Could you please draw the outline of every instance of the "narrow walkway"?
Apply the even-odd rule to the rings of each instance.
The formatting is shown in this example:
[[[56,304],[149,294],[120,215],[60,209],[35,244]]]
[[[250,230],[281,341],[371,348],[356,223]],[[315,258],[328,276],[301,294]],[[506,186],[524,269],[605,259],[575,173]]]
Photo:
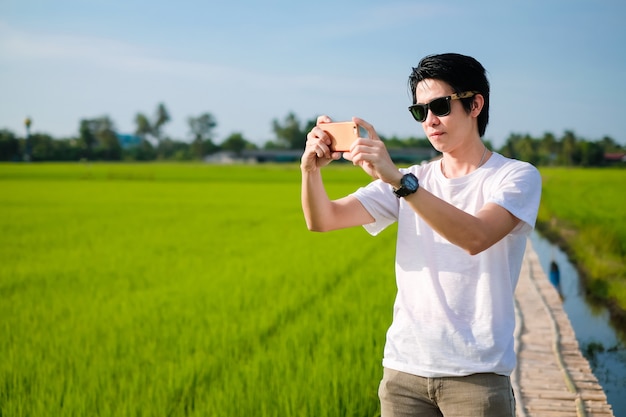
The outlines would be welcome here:
[[[518,354],[518,367],[512,378],[517,402],[517,417],[610,417],[614,416],[605,394],[592,372],[588,362],[582,355],[572,327],[564,310],[558,293],[549,281],[540,264],[538,256],[529,240],[515,297],[517,318],[516,335],[516,350]]]

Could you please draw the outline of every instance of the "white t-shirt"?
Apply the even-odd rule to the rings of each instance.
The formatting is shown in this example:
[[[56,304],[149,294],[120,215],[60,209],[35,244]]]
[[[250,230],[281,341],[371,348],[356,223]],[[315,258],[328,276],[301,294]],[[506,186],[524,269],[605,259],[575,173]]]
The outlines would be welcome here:
[[[440,160],[402,170],[413,173],[418,177],[421,187],[465,212],[474,215],[487,203],[495,203],[505,208],[521,221],[511,233],[488,249],[472,256],[437,233],[408,206],[403,198],[397,198],[389,185],[377,180],[353,193],[376,221],[363,227],[374,236],[394,222],[398,222],[396,257],[396,276],[398,291],[394,306],[393,321],[388,331],[384,353],[383,366],[400,371],[425,377],[462,376],[476,373],[491,372],[509,376],[515,367],[514,336],[515,319],[514,308],[514,295],[528,236],[535,224],[541,193],[541,176],[532,165],[493,153],[490,159],[478,169],[463,177],[448,179],[442,174]]]

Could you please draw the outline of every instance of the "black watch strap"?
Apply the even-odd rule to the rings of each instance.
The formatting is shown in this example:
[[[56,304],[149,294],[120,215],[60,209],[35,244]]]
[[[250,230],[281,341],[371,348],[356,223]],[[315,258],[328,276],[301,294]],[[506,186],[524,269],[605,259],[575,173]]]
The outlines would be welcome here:
[[[393,190],[394,194],[398,197],[405,197],[416,192],[419,187],[419,182],[416,176],[412,173],[408,173],[403,176],[401,180],[401,184],[400,188]]]

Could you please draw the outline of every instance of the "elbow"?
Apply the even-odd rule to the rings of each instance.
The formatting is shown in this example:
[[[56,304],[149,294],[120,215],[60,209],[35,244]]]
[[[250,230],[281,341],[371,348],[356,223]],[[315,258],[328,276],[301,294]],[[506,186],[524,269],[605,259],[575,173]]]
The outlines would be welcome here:
[[[327,232],[331,230],[330,228],[326,227],[323,223],[319,222],[315,222],[308,219],[306,221],[307,229],[312,232]]]
[[[316,226],[317,225],[308,225],[307,223],[307,229],[311,232],[324,232],[325,230],[321,228]]]
[[[474,239],[467,242],[462,248],[471,256],[478,255],[492,246],[494,242],[489,241],[486,236],[479,236]]]
[[[471,247],[466,247],[465,249],[468,254],[472,256],[477,255],[484,251],[487,248],[480,246],[469,246]]]
[[[306,224],[308,230],[312,232],[327,232],[332,231],[336,229],[333,225],[333,217],[331,213],[327,213],[323,215],[312,214],[305,211],[304,217]]]

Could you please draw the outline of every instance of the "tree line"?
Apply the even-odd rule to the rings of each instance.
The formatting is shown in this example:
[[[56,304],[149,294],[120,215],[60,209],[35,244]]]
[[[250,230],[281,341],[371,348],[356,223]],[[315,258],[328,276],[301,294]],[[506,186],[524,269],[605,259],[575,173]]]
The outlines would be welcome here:
[[[164,103],[159,103],[152,117],[140,112],[134,117],[135,129],[132,135],[120,135],[110,117],[104,116],[79,120],[78,136],[66,138],[56,138],[44,133],[30,134],[31,120],[25,120],[26,135],[20,136],[7,129],[0,129],[0,161],[140,161],[169,160],[174,161],[199,160],[223,150],[239,155],[245,150],[300,150],[304,148],[307,132],[316,124],[316,117],[302,122],[293,112],[288,113],[283,120],[274,119],[271,124],[274,137],[260,146],[250,141],[239,132],[233,132],[220,143],[216,143],[214,131],[218,124],[216,118],[209,112],[187,118],[188,134],[186,140],[174,139],[164,134],[164,127],[172,119]],[[494,149],[488,141],[487,146],[506,156],[529,162],[537,166],[555,165],[566,166],[602,166],[612,162],[625,164],[619,161],[619,156],[624,154],[626,148],[607,136],[595,141],[577,137],[573,131],[566,131],[560,138],[548,132],[538,139],[529,135],[511,134],[500,149]],[[409,137],[405,138],[380,136],[389,148],[431,148],[428,138]]]

